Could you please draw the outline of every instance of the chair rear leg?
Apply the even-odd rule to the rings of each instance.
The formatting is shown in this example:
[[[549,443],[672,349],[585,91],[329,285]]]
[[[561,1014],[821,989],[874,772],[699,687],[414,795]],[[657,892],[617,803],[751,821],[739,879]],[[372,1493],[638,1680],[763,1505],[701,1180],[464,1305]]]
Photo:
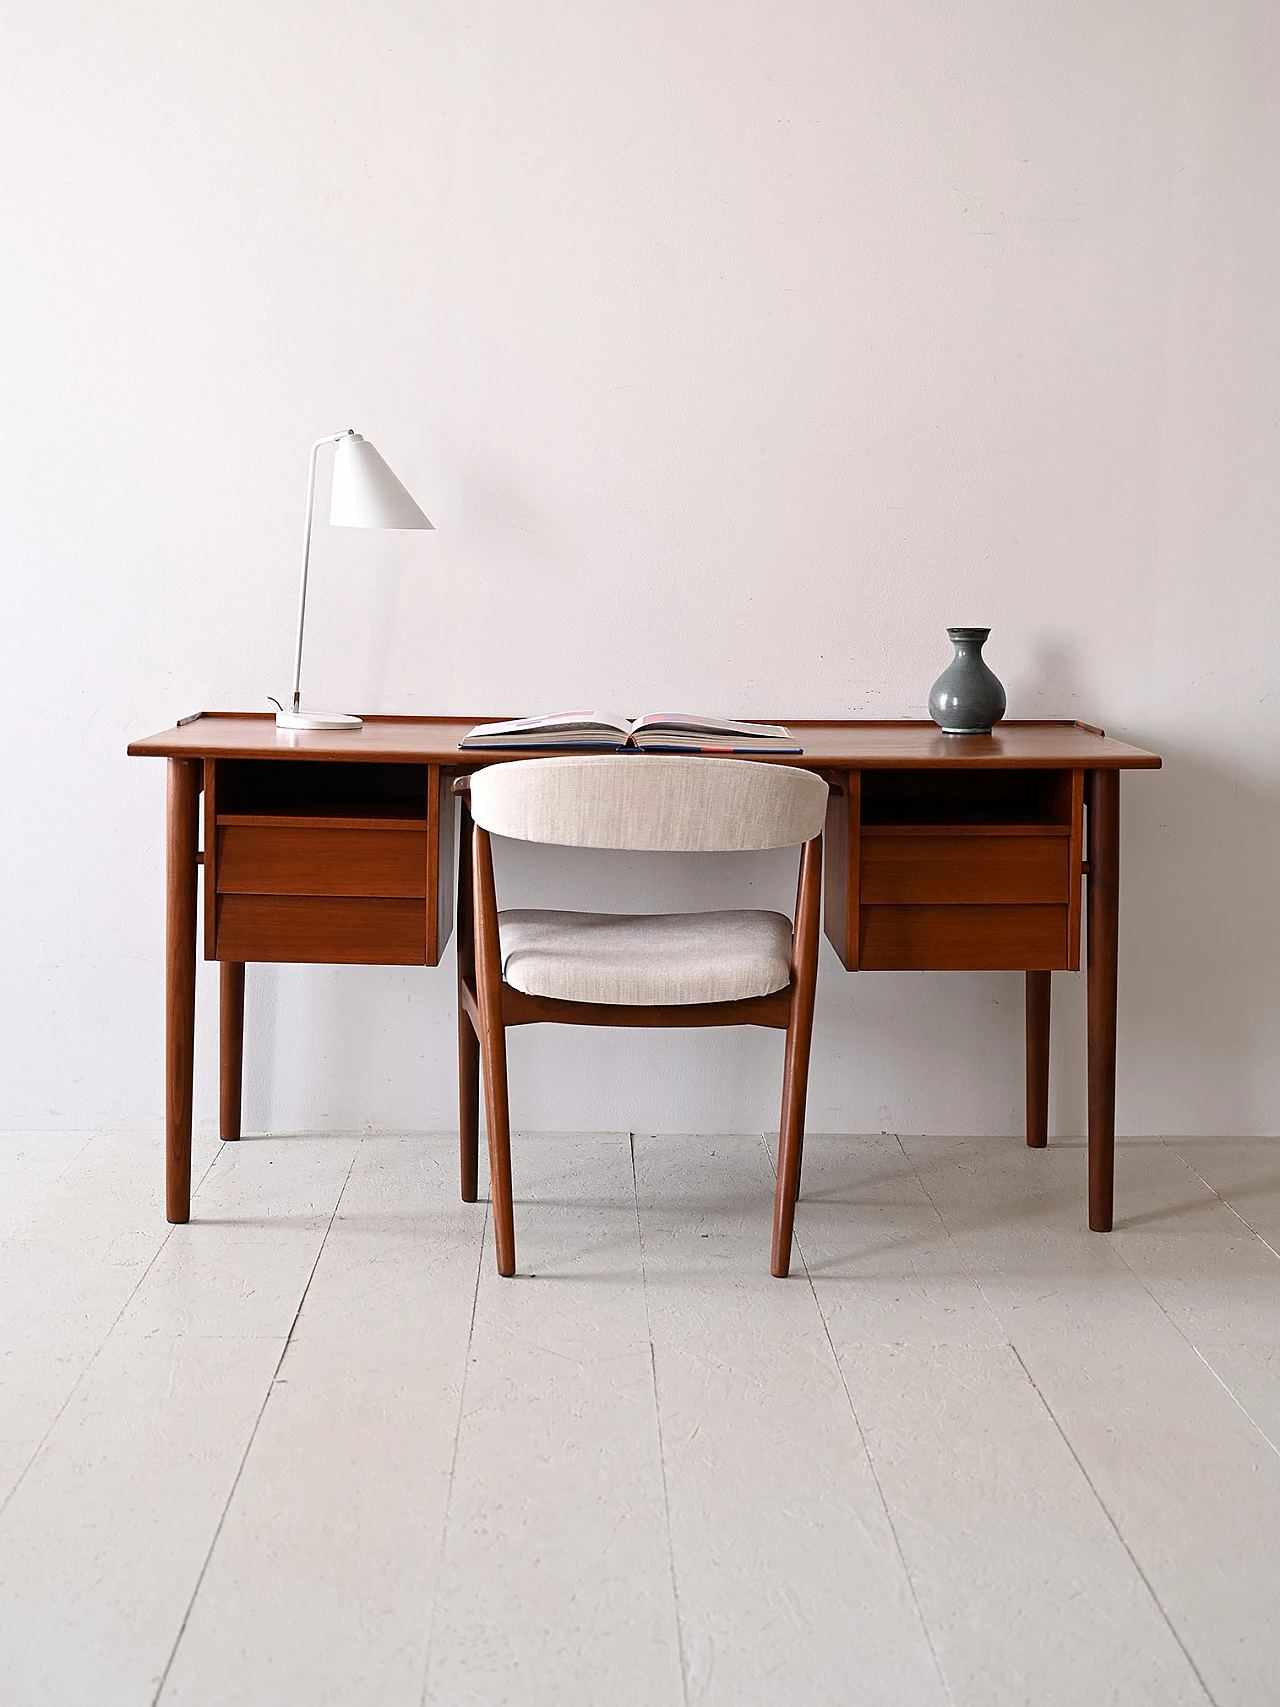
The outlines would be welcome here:
[[[796,1202],[798,1198],[802,1163],[809,1049],[813,1010],[810,1004],[807,1026],[802,1036],[798,1016],[794,1014],[787,1033],[782,1111],[776,1185],[771,1271],[775,1277],[786,1278],[789,1272]]]
[[[473,860],[477,1002],[480,1020],[480,1053],[484,1079],[491,1189],[498,1273],[506,1278],[515,1275],[515,1247],[512,1193],[506,1047],[502,1003],[502,971],[498,921],[490,841],[487,831],[476,825],[473,832]]]
[[[805,845],[800,868],[793,947],[793,980],[790,1019],[787,1029],[771,1262],[773,1276],[784,1279],[789,1273],[795,1210],[801,1176],[807,1084],[815,1001],[821,871],[821,841],[817,838]]]
[[[511,1166],[505,1029],[500,1022],[495,1026],[485,1026],[480,1045],[484,1079],[490,1178],[498,1272],[503,1277],[515,1275],[515,1244]]]

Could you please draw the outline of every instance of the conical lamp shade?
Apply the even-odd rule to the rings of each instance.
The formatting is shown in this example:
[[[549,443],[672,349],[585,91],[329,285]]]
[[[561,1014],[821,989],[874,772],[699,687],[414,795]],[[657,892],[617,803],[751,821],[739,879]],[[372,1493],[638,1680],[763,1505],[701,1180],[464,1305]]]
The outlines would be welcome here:
[[[339,439],[336,447],[329,518],[331,525],[345,527],[404,529],[432,529],[433,525],[370,442],[355,434]]]

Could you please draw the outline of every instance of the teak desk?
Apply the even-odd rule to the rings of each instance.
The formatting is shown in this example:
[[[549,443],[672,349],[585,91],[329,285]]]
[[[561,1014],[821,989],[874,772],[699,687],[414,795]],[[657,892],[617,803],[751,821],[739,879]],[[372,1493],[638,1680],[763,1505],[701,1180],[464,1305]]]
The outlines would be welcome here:
[[[804,754],[770,756],[767,762],[801,765],[825,775],[832,790],[825,839],[825,931],[849,970],[1020,970],[1026,974],[1027,1143],[1043,1147],[1047,1136],[1051,972],[1080,968],[1081,876],[1087,876],[1089,1227],[1104,1232],[1112,1227],[1115,1085],[1120,771],[1159,768],[1160,758],[1073,722],[1005,722],[990,736],[949,737],[923,722],[784,722],[797,732]],[[436,965],[452,930],[454,876],[452,778],[487,764],[539,753],[460,753],[457,743],[480,718],[369,718],[359,733],[278,732],[272,716],[204,713],[128,747],[130,755],[167,758],[166,1136],[168,1220],[189,1219],[198,865],[205,867],[204,953],[221,964],[221,1133],[239,1138],[245,962],[257,961]],[[460,1041],[460,1124],[474,1131],[479,1109],[476,1053]],[[465,931],[471,923],[470,839],[463,834],[458,862],[458,916]],[[198,801],[204,789],[204,853],[199,852]]]

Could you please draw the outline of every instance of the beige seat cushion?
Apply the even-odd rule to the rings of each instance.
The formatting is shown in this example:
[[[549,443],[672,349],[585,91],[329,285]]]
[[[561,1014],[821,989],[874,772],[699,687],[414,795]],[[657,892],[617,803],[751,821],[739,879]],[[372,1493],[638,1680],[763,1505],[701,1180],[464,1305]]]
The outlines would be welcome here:
[[[621,915],[510,909],[498,915],[503,978],[514,988],[529,994],[567,1000],[613,1004],[685,1004],[726,1001],[759,996],[785,988],[790,983],[791,922],[783,915],[758,909],[662,915]]]

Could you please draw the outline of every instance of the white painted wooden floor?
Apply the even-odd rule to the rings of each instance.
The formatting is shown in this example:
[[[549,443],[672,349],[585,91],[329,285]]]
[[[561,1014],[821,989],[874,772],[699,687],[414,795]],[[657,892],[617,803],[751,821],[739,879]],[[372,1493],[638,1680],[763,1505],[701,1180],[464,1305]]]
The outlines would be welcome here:
[[[452,1137],[198,1140],[193,1223],[169,1230],[160,1216],[160,1143],[151,1135],[0,1139],[0,1697],[7,1706],[377,1707],[892,1704],[1274,1707],[1280,1691],[1280,1141],[1132,1141],[1121,1146],[1114,1236],[1084,1230],[1084,1149],[986,1140],[811,1137],[792,1281],[767,1276],[772,1163],[762,1138],[532,1137],[516,1141],[518,1281],[494,1274],[486,1207],[458,1202]]]

